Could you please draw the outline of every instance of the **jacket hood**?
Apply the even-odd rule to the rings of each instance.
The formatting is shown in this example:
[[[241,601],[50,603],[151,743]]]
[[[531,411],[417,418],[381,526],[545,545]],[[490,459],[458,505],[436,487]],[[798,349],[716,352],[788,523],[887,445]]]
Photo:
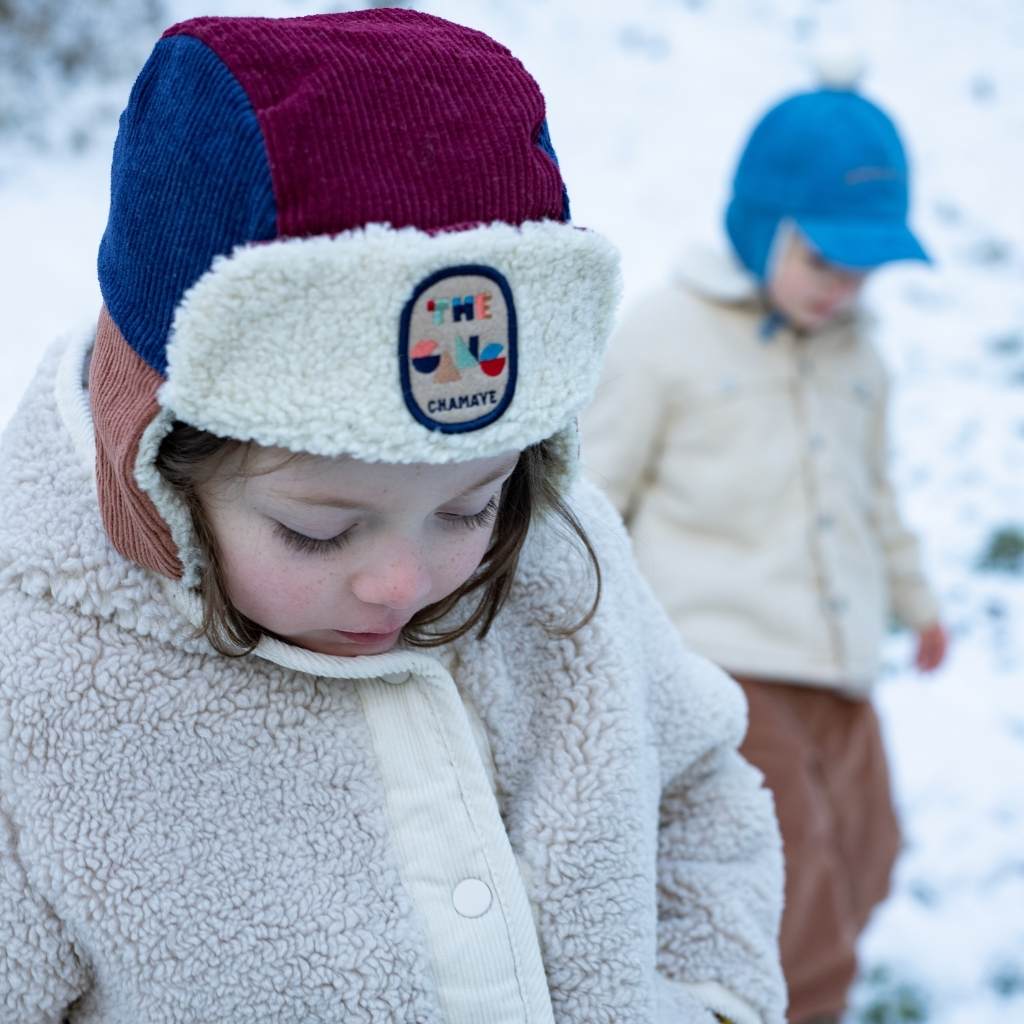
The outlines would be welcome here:
[[[160,578],[116,554],[103,528],[96,494],[92,424],[82,358],[91,348],[93,330],[81,330],[55,344],[46,355],[0,440],[0,587],[18,589],[33,597],[49,596],[61,606],[164,640],[189,632],[183,619],[167,609]]]
[[[761,286],[757,279],[745,269],[723,245],[715,245],[709,242],[693,242],[680,251],[673,265],[671,278],[674,284],[684,287],[709,300],[724,304],[745,305],[753,306],[761,302]]]

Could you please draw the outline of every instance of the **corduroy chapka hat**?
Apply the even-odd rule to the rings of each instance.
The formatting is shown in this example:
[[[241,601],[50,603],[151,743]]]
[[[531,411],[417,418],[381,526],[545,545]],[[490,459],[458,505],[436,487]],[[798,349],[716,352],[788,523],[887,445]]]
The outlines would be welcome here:
[[[225,437],[327,456],[345,454],[369,461],[442,463],[490,456],[557,436],[573,458],[575,418],[593,393],[619,290],[617,257],[608,242],[569,223],[569,201],[550,139],[541,91],[519,61],[487,35],[419,12],[386,9],[295,18],[199,18],[166,31],[137,79],[121,121],[113,158],[110,216],[98,257],[103,306],[90,368],[90,393],[97,443],[97,483],[105,526],[121,554],[167,576],[194,583],[199,561],[186,509],[154,469],[158,447],[176,419]]]
[[[767,111],[751,132],[739,160],[726,213],[726,228],[733,247],[745,267],[761,281],[770,273],[769,258],[780,223],[794,223],[826,261],[851,269],[866,270],[897,260],[928,260],[925,252],[907,224],[909,197],[908,168],[905,152],[895,125],[882,109],[854,90],[852,83],[845,87],[836,84],[790,96]]]

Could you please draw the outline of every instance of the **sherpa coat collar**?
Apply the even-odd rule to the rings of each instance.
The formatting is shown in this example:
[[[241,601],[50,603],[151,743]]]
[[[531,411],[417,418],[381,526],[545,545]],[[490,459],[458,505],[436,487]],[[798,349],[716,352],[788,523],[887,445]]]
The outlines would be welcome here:
[[[712,1007],[740,1024],[781,1024],[784,998],[774,944],[780,906],[780,852],[768,796],[735,750],[744,729],[742,701],[723,675],[684,651],[630,564],[626,539],[609,508],[585,486],[574,500],[605,568],[605,597],[595,620],[569,640],[545,632],[552,616],[571,619],[589,588],[585,564],[552,529],[533,533],[510,602],[486,640],[463,642],[440,659],[416,653],[285,666],[260,655],[227,660],[197,640],[160,579],[114,554],[103,534],[89,473],[56,409],[54,353],[48,357],[0,447],[0,1016],[24,1024],[122,1024],[183,1022],[525,1021],[710,1024]],[[493,755],[496,794],[474,747],[463,700],[480,716]],[[65,413],[68,423],[86,410],[77,371],[64,368]]]

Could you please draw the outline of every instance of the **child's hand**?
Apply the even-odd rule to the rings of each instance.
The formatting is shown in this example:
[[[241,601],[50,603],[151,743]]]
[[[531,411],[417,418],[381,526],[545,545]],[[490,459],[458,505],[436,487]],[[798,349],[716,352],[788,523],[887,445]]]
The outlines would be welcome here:
[[[948,647],[949,640],[946,628],[938,622],[918,632],[918,643],[915,661],[916,667],[923,672],[930,672],[938,668],[944,661]]]

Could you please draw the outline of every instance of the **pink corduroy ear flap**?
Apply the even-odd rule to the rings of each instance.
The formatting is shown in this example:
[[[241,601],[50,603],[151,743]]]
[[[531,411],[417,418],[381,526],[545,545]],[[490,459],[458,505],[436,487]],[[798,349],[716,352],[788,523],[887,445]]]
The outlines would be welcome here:
[[[126,558],[176,581],[184,575],[182,565],[169,529],[150,499],[141,489],[134,475],[140,441],[146,428],[159,412],[156,394],[164,379],[140,358],[128,344],[105,307],[101,310],[89,373],[89,390],[95,431],[97,492],[104,527],[115,549]]]

